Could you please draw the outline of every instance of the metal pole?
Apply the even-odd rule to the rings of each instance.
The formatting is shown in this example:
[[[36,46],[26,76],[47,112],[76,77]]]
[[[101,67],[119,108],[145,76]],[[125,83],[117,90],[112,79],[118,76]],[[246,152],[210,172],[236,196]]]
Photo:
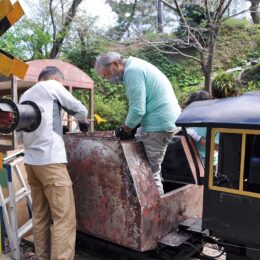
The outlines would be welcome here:
[[[18,94],[17,85],[17,81],[16,77],[12,75],[11,78],[11,93],[12,101],[17,104],[18,102]],[[18,144],[16,136],[16,132],[14,131],[13,130],[12,137],[12,149],[18,149]]]
[[[68,124],[69,132],[72,132],[72,115],[71,117],[68,113]],[[73,89],[73,87],[71,86],[69,86],[69,90],[72,95]]]
[[[94,131],[94,88],[92,88],[91,90],[90,88],[89,95],[89,110],[91,122],[90,120],[90,132],[93,133]]]

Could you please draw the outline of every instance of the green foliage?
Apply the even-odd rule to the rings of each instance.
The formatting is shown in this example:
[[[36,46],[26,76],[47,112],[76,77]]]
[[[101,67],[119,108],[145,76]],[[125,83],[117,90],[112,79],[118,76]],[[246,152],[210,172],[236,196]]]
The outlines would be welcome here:
[[[173,84],[175,93],[181,107],[184,108],[186,103],[186,102],[192,93],[197,92],[195,91],[203,90],[203,86],[193,86],[189,87],[187,86],[181,89],[177,87],[176,88],[173,82]]]
[[[64,54],[67,60],[81,69],[89,73],[90,71],[94,66],[96,58],[99,54],[105,51],[105,46],[104,42],[99,39],[93,39],[94,37],[90,39],[92,40],[87,40],[86,44],[82,45],[83,44],[78,41],[74,42],[73,47],[71,48],[64,49]]]
[[[102,78],[96,73],[94,69],[91,69],[89,75],[94,80],[95,84],[94,109],[94,113],[99,115],[103,119],[107,121],[99,124],[96,121],[95,128],[97,130],[113,130],[124,123],[125,118],[127,114],[127,102],[125,94],[125,87],[121,84],[112,84],[108,81]],[[79,90],[81,91],[75,91],[74,96],[80,100],[87,107],[89,103],[89,98],[86,91]]]
[[[113,130],[117,127],[123,124],[127,114],[127,104],[124,100],[120,100],[116,98],[106,99],[103,97],[99,95],[95,95],[94,99],[95,103],[94,109],[95,113],[102,117],[102,118],[106,120],[106,122],[98,124],[95,125],[95,129],[98,130]]]
[[[241,89],[239,84],[234,78],[231,74],[223,73],[219,74],[214,78],[214,79],[212,83],[212,95],[216,98],[221,98],[235,96],[239,95],[241,93]]]
[[[121,100],[126,100],[125,93],[125,89],[123,85],[124,84],[113,84],[99,76],[95,71],[96,70],[92,69],[89,74],[92,79],[94,80],[95,84],[95,93],[101,96],[105,99],[108,100],[116,98],[116,99]]]
[[[257,85],[260,85],[260,63],[255,65],[254,65],[244,71],[241,77],[241,79],[242,83],[247,84],[247,82],[251,82]]]
[[[215,60],[215,70],[225,70],[233,67],[245,65],[248,60],[253,58],[255,59],[260,57],[260,31],[257,26],[252,24],[248,21],[244,19],[229,19],[223,24],[220,36],[217,43],[217,48]]]
[[[245,87],[243,87],[242,91],[244,92],[242,93],[249,92],[253,92],[260,91],[260,82],[257,82],[249,81]]]
[[[167,56],[160,52],[154,49],[150,49],[146,48],[139,51],[136,55],[137,56],[153,64],[164,73],[173,84],[173,86],[181,89],[188,86],[188,87],[200,84],[203,79],[200,70],[200,68],[190,61],[183,61],[175,62],[171,60]]]
[[[201,24],[205,24],[205,12],[204,8],[200,5],[196,4],[183,4],[182,6],[182,10],[183,14],[186,19],[187,23],[192,27],[197,27],[203,25]]]
[[[49,46],[51,42],[51,35],[46,31],[44,27],[39,24],[35,21],[31,20],[32,19],[23,18],[15,27],[10,29],[1,39],[0,44],[0,48],[17,57],[21,58],[25,60],[40,59],[48,57]]]
[[[244,29],[249,28],[252,26],[249,20],[245,19],[230,18],[226,20],[223,24],[225,27],[236,28]]]

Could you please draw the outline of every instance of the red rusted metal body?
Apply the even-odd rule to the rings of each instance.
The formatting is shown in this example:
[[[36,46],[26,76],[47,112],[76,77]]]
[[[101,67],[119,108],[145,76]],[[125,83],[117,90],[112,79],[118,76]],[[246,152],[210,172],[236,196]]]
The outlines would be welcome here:
[[[148,163],[142,144],[134,141],[121,141],[107,133],[98,133],[92,136],[81,134],[70,134],[65,136],[65,141],[68,157],[68,168],[73,184],[76,205],[77,217],[77,226],[79,231],[107,240],[138,251],[146,251],[156,248],[158,240],[176,228],[179,223],[190,217],[201,217],[202,209],[202,187],[195,185],[180,185],[175,189],[160,197],[153,178],[151,169]]]

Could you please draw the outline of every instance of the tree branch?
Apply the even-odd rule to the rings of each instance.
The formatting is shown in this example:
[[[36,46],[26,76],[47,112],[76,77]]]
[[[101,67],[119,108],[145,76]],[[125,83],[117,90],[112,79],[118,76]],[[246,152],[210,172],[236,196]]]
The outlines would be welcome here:
[[[185,57],[193,60],[199,63],[200,65],[201,63],[200,59],[197,58],[193,56],[186,54],[182,52],[177,48],[171,45],[169,46],[175,51],[177,52],[167,51],[163,50],[159,48],[154,44],[152,43],[154,42],[148,42],[150,41],[142,40],[146,43],[162,53],[169,54],[173,54],[171,55],[176,54],[174,55],[178,54]]]
[[[176,7],[175,9],[174,7],[175,6],[173,6],[166,1],[165,0],[161,0],[161,2],[169,8],[175,11],[176,13],[177,11]]]
[[[221,13],[220,11],[219,20],[221,20],[224,14],[230,5],[232,1],[233,0],[229,0],[226,5],[225,7],[224,5],[224,7],[222,11]]]
[[[54,19],[53,10],[52,8],[53,0],[49,0],[49,11],[51,16],[51,20],[53,29],[53,42],[55,41],[56,37],[56,25]]]
[[[249,9],[245,9],[247,10],[244,10],[240,12],[233,15],[227,17],[223,19],[222,18],[222,22],[223,22],[231,18],[235,17],[239,15],[247,12],[251,10]]]
[[[73,1],[70,7],[67,15],[61,29],[56,37],[55,42],[54,40],[53,46],[50,53],[50,58],[56,58],[62,46],[64,40],[67,34],[71,23],[76,14],[77,8],[79,5],[83,0],[73,0]],[[49,0],[51,1],[53,0]]]
[[[206,0],[204,1],[206,10],[206,16],[208,19],[211,25],[212,20],[210,14],[208,4],[208,0]]]
[[[60,0],[62,13],[62,26],[64,23],[64,5],[63,0]]]

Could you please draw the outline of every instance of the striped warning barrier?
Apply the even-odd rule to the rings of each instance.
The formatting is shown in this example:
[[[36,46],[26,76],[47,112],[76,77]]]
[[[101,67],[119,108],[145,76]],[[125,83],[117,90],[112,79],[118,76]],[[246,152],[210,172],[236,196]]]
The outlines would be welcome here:
[[[0,37],[25,14],[19,2],[18,1],[14,4],[11,3],[10,0],[0,0]],[[12,74],[22,79],[25,75],[28,68],[28,64],[27,64],[21,60],[16,58],[2,50],[0,50],[0,73],[5,76],[8,77]]]

